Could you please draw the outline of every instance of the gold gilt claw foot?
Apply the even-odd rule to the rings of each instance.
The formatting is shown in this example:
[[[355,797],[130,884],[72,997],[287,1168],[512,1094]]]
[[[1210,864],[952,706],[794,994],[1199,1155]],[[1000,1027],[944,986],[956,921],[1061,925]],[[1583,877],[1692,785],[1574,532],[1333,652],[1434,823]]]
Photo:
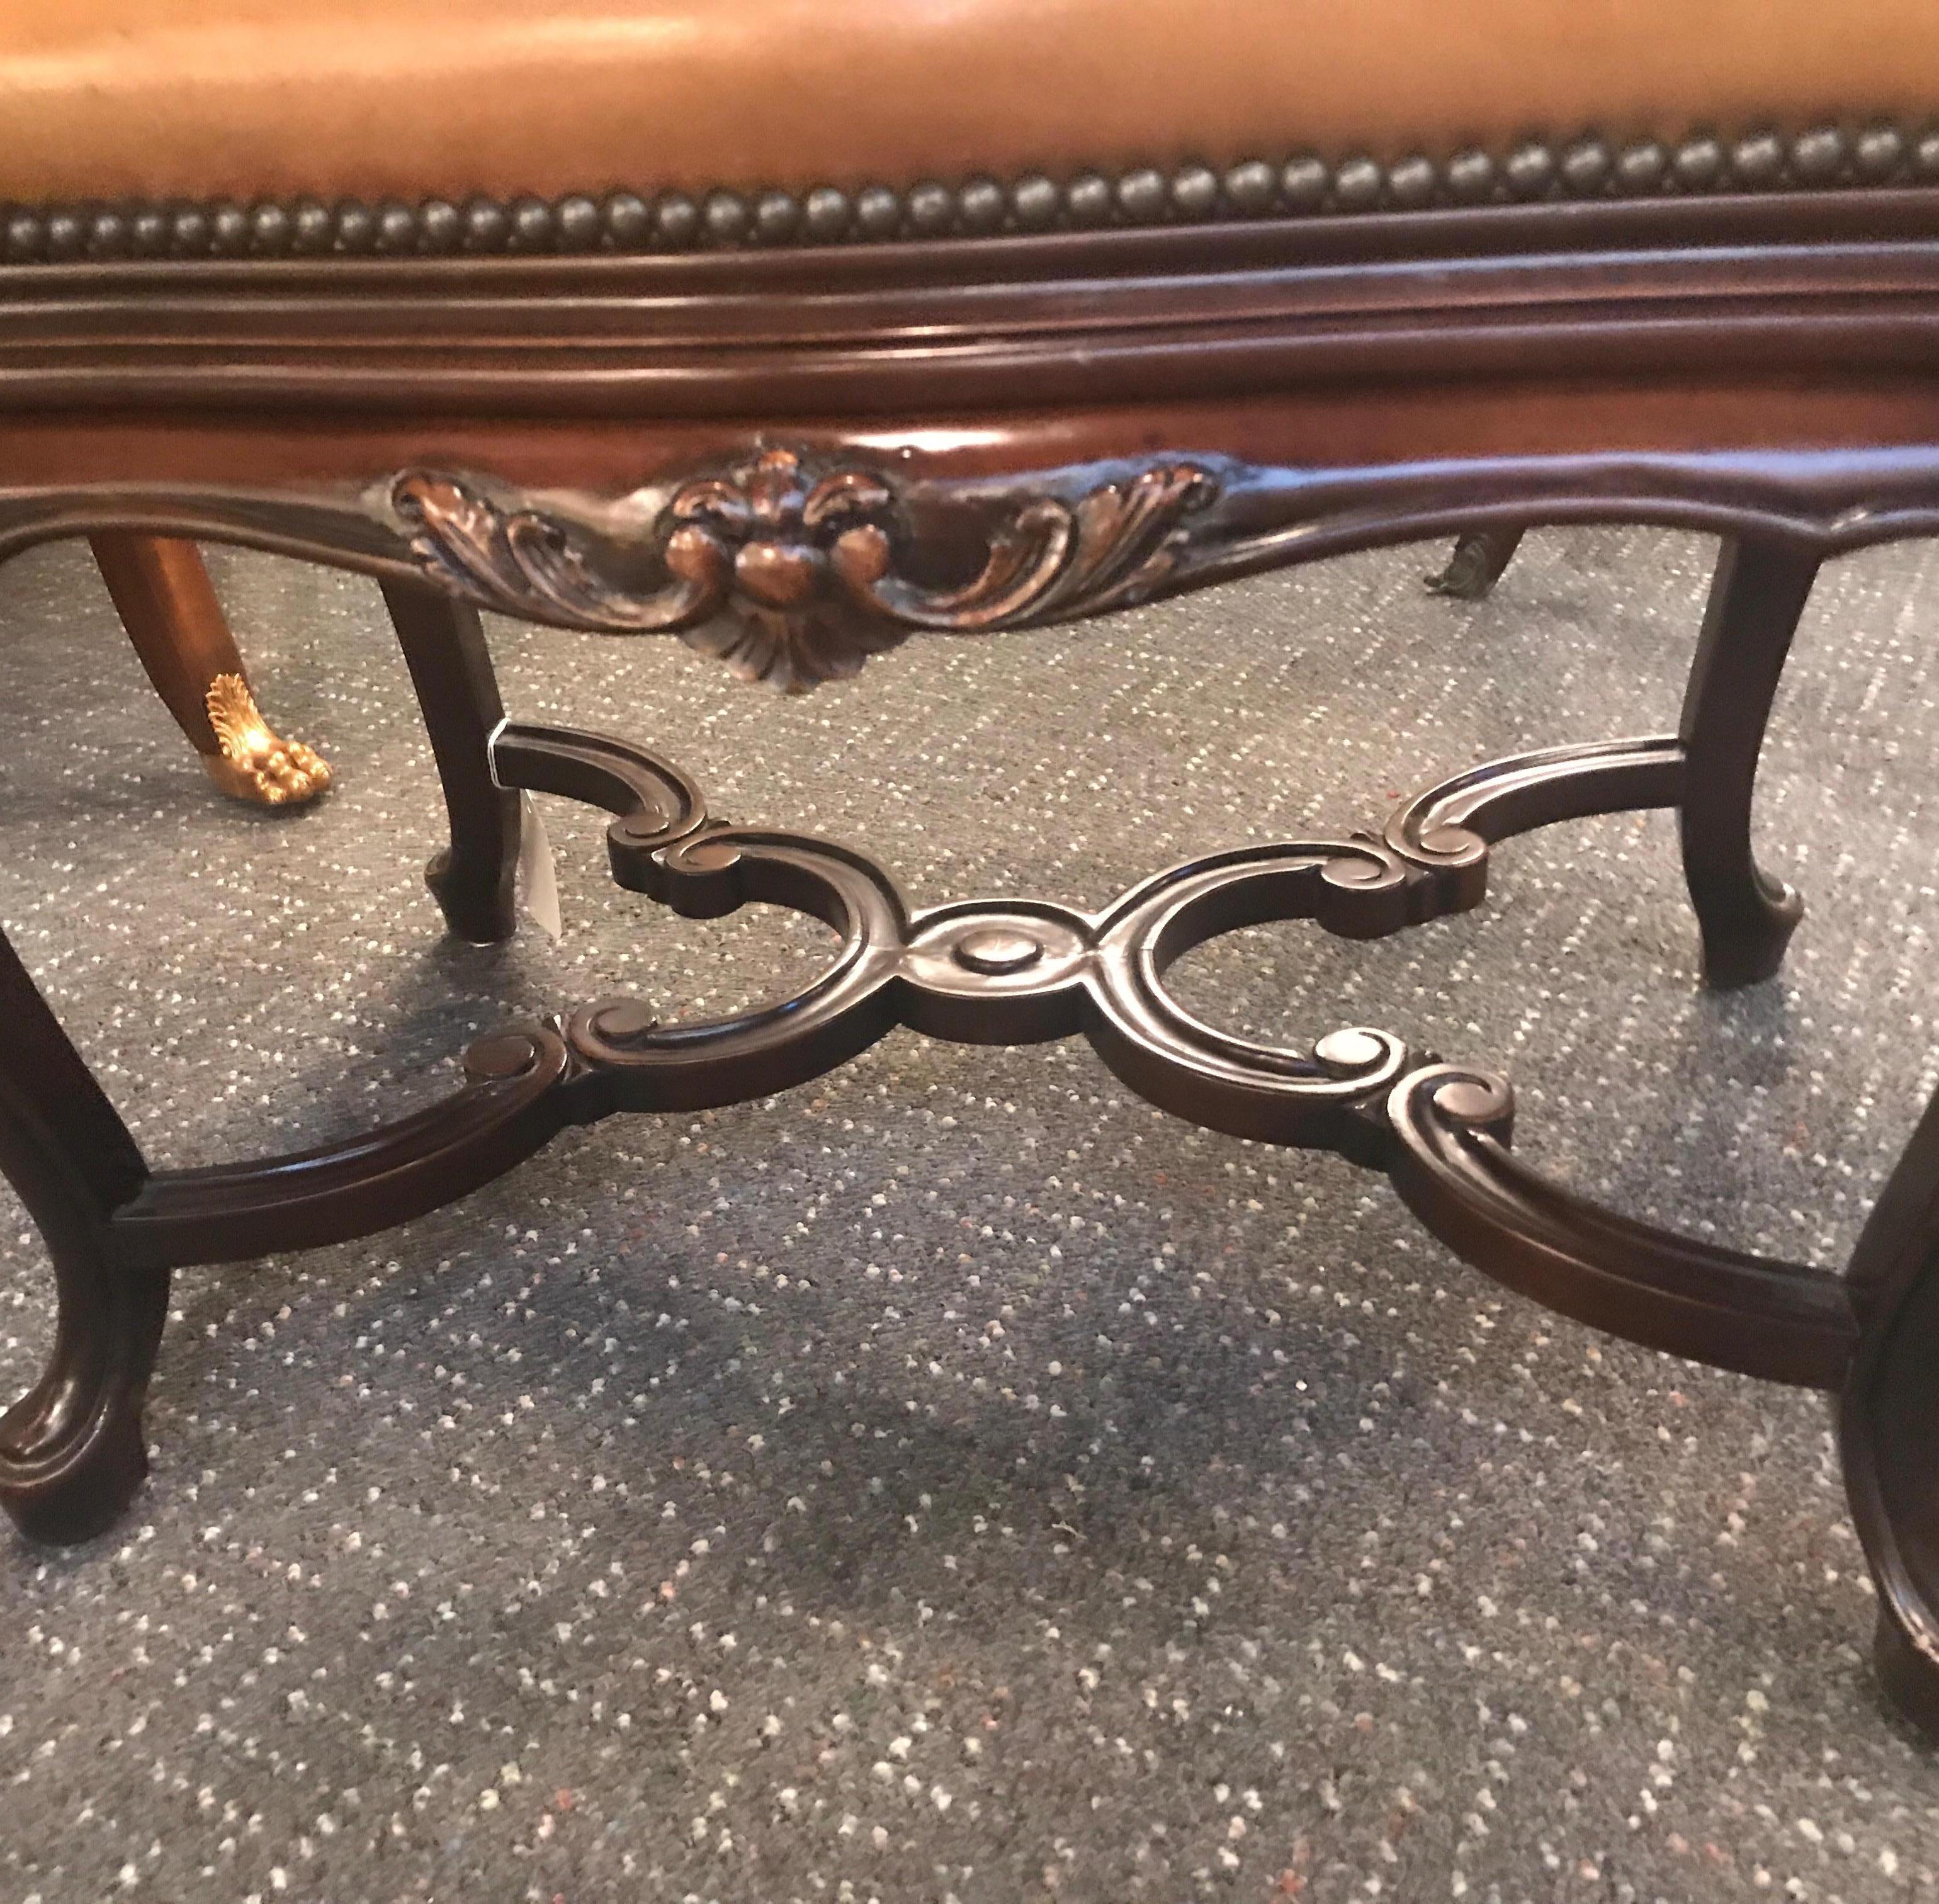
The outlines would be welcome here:
[[[217,676],[206,690],[205,708],[221,751],[202,757],[211,778],[224,794],[257,804],[275,806],[303,805],[319,797],[331,784],[332,769],[316,752],[300,742],[285,740],[272,732],[263,717],[245,681],[239,674],[227,673]]]

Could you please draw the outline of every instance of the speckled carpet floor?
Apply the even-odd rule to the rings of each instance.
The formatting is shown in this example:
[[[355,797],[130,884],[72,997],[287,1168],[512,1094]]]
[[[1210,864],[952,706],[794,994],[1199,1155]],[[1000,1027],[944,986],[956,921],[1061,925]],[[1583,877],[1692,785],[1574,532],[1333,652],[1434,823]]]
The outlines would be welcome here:
[[[367,1243],[179,1278],[149,1415],[156,1473],[120,1533],[67,1555],[0,1540],[0,1900],[542,1899],[912,1904],[1150,1900],[1900,1899],[1939,1890],[1939,1759],[1879,1705],[1866,1660],[1873,1609],[1819,1400],[1606,1342],[1495,1290],[1418,1232],[1377,1177],[1188,1130],[1132,1101],[1080,1045],[988,1052],[897,1035],[817,1086],[727,1113],[579,1132],[464,1205]],[[1518,747],[1673,727],[1711,554],[1697,538],[1611,530],[1534,538],[1491,603],[1465,608],[1420,590],[1429,551],[1390,551],[1046,635],[918,644],[805,700],[742,688],[676,644],[495,629],[509,706],[646,739],[697,771],[721,812],[848,838],[896,870],[918,903],[1004,891],[1095,904],[1175,857],[1280,833],[1374,821],[1400,791]],[[47,550],[9,571],[0,674],[0,916],[154,1159],[181,1164],[314,1142],[442,1093],[467,1037],[508,1016],[633,988],[679,1011],[719,1012],[799,983],[823,935],[773,913],[683,923],[605,882],[599,815],[549,802],[565,931],[485,951],[446,943],[419,877],[441,819],[427,749],[372,585],[248,556],[216,567],[272,717],[328,752],[339,787],[319,809],[275,818],[219,802],[151,696],[82,557]],[[1224,1024],[1291,1040],[1365,1022],[1506,1068],[1520,1091],[1520,1147],[1572,1184],[1654,1220],[1837,1263],[1931,1086],[1937,556],[1915,548],[1840,564],[1821,583],[1776,724],[1760,817],[1767,860],[1804,889],[1810,911],[1779,981],[1726,998],[1703,994],[1667,816],[1573,825],[1505,848],[1484,911],[1368,947],[1291,925],[1237,934],[1187,961],[1177,989]],[[0,1385],[30,1381],[51,1327],[45,1258],[11,1198],[0,1208]]]

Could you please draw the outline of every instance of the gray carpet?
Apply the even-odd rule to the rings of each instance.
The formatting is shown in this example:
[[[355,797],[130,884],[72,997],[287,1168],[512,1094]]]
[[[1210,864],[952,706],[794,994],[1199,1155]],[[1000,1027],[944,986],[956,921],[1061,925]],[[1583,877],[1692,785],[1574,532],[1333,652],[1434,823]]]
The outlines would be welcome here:
[[[0,1899],[238,1899],[1160,1900],[1899,1899],[1939,1888],[1939,1762],[1879,1705],[1865,1657],[1874,1609],[1819,1400],[1625,1348],[1496,1291],[1417,1232],[1379,1178],[1189,1130],[1132,1101],[1081,1046],[976,1051],[899,1034],[820,1085],[730,1112],[580,1132],[461,1206],[364,1244],[180,1278],[149,1416],[157,1472],[120,1534],[66,1556],[0,1542]],[[1537,536],[1488,605],[1426,598],[1422,550],[1382,553],[1050,635],[914,644],[848,685],[782,702],[669,644],[495,629],[509,706],[649,740],[698,772],[723,814],[833,833],[877,855],[919,903],[1005,891],[1094,904],[1169,860],[1216,846],[1374,820],[1400,792],[1496,753],[1672,726],[1710,557],[1698,539],[1615,530]],[[566,931],[486,951],[444,943],[419,875],[440,828],[429,758],[371,585],[248,556],[216,564],[272,717],[333,759],[340,787],[318,810],[278,819],[219,803],[166,722],[80,556],[50,550],[11,569],[0,680],[0,916],[155,1159],[182,1164],[316,1141],[441,1094],[473,1029],[626,988],[683,1012],[719,1012],[797,985],[826,939],[773,913],[683,923],[607,885],[598,815],[549,801]],[[1581,824],[1505,848],[1485,911],[1368,947],[1291,925],[1237,934],[1187,961],[1177,989],[1223,1024],[1294,1040],[1364,1022],[1507,1069],[1520,1091],[1520,1147],[1574,1184],[1651,1220],[1837,1263],[1930,1089],[1935,556],[1902,549],[1840,564],[1821,583],[1779,713],[1760,818],[1768,851],[1811,908],[1782,979],[1740,995],[1703,995],[1667,817]],[[11,1199],[0,1215],[0,1385],[30,1381],[51,1327],[44,1257]]]

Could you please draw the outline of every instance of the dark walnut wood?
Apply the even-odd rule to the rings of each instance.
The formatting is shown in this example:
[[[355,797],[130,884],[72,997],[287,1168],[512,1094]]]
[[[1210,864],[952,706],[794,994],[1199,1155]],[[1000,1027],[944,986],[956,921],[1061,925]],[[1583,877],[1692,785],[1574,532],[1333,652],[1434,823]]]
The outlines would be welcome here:
[[[731,421],[766,430],[792,419],[905,419],[919,428],[973,416],[1222,399],[1243,404],[1297,387],[1327,391],[1343,415],[1359,410],[1370,384],[1484,378],[1519,384],[1670,376],[1773,386],[1820,368],[1837,383],[1895,374],[1924,388],[1939,321],[1939,263],[1930,254],[1939,190],[1925,188],[1517,206],[1154,230],[641,258],[610,256],[47,264],[0,268],[0,406],[17,410],[221,412],[260,421],[272,415]]]
[[[908,476],[878,449],[774,446],[612,495],[575,490],[520,491],[488,474],[412,468],[361,484],[252,488],[129,483],[0,492],[0,556],[100,525],[227,541],[366,570],[391,592],[408,657],[428,652],[412,632],[425,617],[449,618],[449,599],[560,626],[616,635],[674,634],[749,678],[799,691],[849,675],[918,632],[982,635],[1097,614],[1295,561],[1444,533],[1491,516],[1507,523],[1632,519],[1715,530],[1752,551],[1752,570],[1712,611],[1788,629],[1803,602],[1758,598],[1758,561],[1814,566],[1827,555],[1939,530],[1939,428],[1932,447],[1578,454],[1332,468],[1245,463],[1211,449],[966,477]],[[1741,781],[1737,804],[1746,803],[1761,724],[1735,718],[1743,696],[1768,703],[1789,638],[1773,647],[1752,627],[1703,642],[1685,724],[1708,777]],[[1708,704],[1727,710],[1718,739],[1700,717]],[[456,708],[473,690],[430,696]]]
[[[1691,671],[1681,724],[1688,779],[1679,816],[1685,870],[1703,934],[1706,975],[1722,986],[1752,982],[1774,973],[1803,912],[1800,895],[1760,870],[1751,848],[1751,801],[1764,732],[1792,638],[1820,565],[1816,552],[1805,545],[1765,538],[1729,538],[1723,546]]]
[[[1675,808],[1710,981],[1746,983],[1775,971],[1799,909],[1751,850],[1756,760],[1786,652],[1819,563],[1869,544],[1939,532],[1939,193],[1913,188],[1490,209],[731,255],[35,264],[0,276],[0,559],[56,537],[97,534],[218,538],[362,571],[382,583],[433,740],[451,832],[428,876],[453,930],[482,940],[509,932],[521,788],[604,807],[612,876],[692,918],[780,904],[830,929],[828,964],[795,995],[717,1022],[688,1022],[630,997],[597,1000],[478,1040],[443,1102],[355,1140],[197,1171],[151,1171],[11,952],[0,949],[0,1156],[53,1255],[61,1321],[44,1380],[0,1423],[0,1500],[36,1536],[73,1540],[108,1525],[143,1474],[140,1410],[174,1268],[358,1236],[464,1194],[528,1157],[570,1123],[753,1098],[818,1076],[896,1027],[976,1043],[1084,1037],[1131,1089],[1210,1129],[1337,1154],[1383,1174],[1436,1235],[1485,1274],[1561,1311],[1651,1347],[1837,1394],[1854,1515],[1881,1589],[1881,1668],[1898,1701],[1939,1737],[1939,1501],[1927,1473],[1939,1412],[1924,1373],[1939,1342],[1939,1110],[1929,1113],[1877,1207],[1848,1278],[1676,1235],[1600,1210],[1517,1159],[1508,1083],[1383,1028],[1339,1025],[1292,1047],[1239,1039],[1183,1010],[1166,987],[1171,962],[1212,937],[1270,919],[1373,939],[1482,903],[1492,851],[1530,828],[1643,807]],[[1622,519],[1675,525],[1726,538],[1678,733],[1534,751],[1447,778],[1368,830],[1247,845],[1159,872],[1094,912],[1024,897],[921,909],[865,855],[798,833],[721,822],[679,769],[623,742],[504,720],[478,611],[618,635],[668,633],[788,689],[848,675],[920,632],[963,636],[1073,618],[1350,549],[1462,535],[1470,593],[1530,526]]]
[[[1425,585],[1431,592],[1463,601],[1484,600],[1505,571],[1520,543],[1524,532],[1520,527],[1502,527],[1475,532],[1461,536],[1443,568],[1425,577]]]
[[[990,531],[981,571],[957,586],[926,587],[898,568],[910,535],[896,486],[884,473],[853,463],[811,471],[794,450],[774,448],[734,468],[681,484],[642,541],[567,512],[495,500],[484,485],[458,477],[407,472],[391,486],[391,507],[410,529],[410,551],[428,574],[458,594],[504,613],[611,633],[696,630],[694,644],[722,656],[741,677],[801,689],[846,675],[913,631],[985,632],[1097,612],[1150,593],[1171,565],[1167,545],[1180,519],[1216,493],[1216,478],[1188,463],[1158,463],[1115,481],[1102,477],[1068,501],[1048,486],[1026,490]]]
[[[476,609],[419,582],[386,579],[383,592],[422,712],[446,799],[450,843],[427,867],[426,881],[453,933],[475,943],[492,943],[510,937],[515,928],[515,883],[520,842],[520,814],[517,794],[498,784],[489,771],[490,740],[505,718]]]
[[[1862,1331],[1839,1409],[1840,1438],[1850,1506],[1880,1593],[1876,1651],[1880,1676],[1895,1702],[1930,1735],[1939,1735],[1939,1386],[1932,1378],[1939,1349],[1939,1096],[1934,1096],[1875,1205],[1849,1265],[1846,1285]]]

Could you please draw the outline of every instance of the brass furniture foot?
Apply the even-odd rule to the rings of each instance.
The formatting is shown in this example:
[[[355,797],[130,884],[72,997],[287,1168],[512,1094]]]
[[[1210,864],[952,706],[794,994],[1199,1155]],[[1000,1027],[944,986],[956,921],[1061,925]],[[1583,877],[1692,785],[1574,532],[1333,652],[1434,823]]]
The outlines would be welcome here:
[[[94,557],[126,629],[154,687],[221,791],[237,799],[271,808],[302,806],[319,797],[331,784],[331,768],[312,748],[279,736],[263,718],[248,681],[246,670],[195,544],[181,539],[103,532],[90,537]]]
[[[332,771],[327,763],[303,742],[283,739],[264,721],[245,678],[238,672],[218,675],[205,692],[208,719],[219,743],[220,751],[202,756],[205,769],[219,790],[232,797],[267,806],[301,806],[318,798],[331,784]]]

